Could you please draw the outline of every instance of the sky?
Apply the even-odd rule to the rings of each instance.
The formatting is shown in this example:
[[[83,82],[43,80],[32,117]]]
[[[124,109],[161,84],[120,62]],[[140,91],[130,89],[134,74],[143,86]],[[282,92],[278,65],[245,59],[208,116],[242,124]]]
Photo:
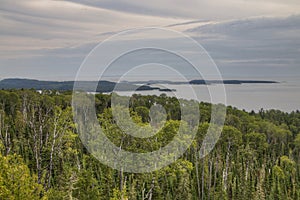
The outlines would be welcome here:
[[[45,80],[73,80],[80,66],[85,58],[96,45],[110,37],[122,31],[145,27],[158,27],[178,31],[192,38],[202,45],[213,59],[225,78],[253,78],[251,77],[274,79],[280,76],[300,76],[300,0],[267,0],[263,1],[253,0],[192,0],[188,1],[178,0],[154,0],[150,1],[130,0],[104,0],[100,1],[92,0],[26,0],[22,1],[0,0],[0,79],[17,77],[22,78],[31,78]],[[136,42],[138,38],[131,37],[128,42]]]

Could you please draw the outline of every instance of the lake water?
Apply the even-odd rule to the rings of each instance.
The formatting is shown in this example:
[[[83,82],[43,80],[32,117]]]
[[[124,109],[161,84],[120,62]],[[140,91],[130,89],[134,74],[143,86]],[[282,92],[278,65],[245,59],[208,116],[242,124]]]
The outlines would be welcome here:
[[[252,84],[230,85],[225,85],[226,96],[227,104],[235,107],[249,111],[253,110],[256,111],[260,110],[262,108],[266,110],[271,109],[278,109],[287,112],[295,111],[296,110],[300,110],[300,79],[297,77],[273,78],[271,80],[280,81],[280,83],[272,84]],[[217,87],[214,85],[192,85],[193,89],[198,97],[196,98],[191,91],[190,86],[186,85],[169,85],[166,84],[162,85],[151,85],[177,90],[174,92],[144,91],[126,92],[116,92],[121,95],[130,96],[134,93],[145,95],[159,95],[163,93],[167,94],[169,96],[175,96],[179,98],[192,99],[197,99],[200,101],[216,103],[211,101],[210,96],[208,92],[208,88]],[[247,79],[250,80],[258,80],[256,79]],[[267,80],[265,79],[259,79],[262,80]]]

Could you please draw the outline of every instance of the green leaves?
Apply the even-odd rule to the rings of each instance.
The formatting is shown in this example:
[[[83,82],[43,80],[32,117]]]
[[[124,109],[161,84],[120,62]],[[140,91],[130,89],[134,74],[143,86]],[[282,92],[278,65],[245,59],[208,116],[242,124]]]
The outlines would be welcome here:
[[[117,123],[110,106],[111,102],[111,95],[97,94],[95,98],[95,106],[99,122],[107,138],[117,146],[127,151],[141,153],[155,151],[169,144],[176,136],[181,128],[183,140],[177,138],[179,147],[171,148],[168,155],[176,162],[158,171],[152,173],[136,174],[120,172],[106,166],[93,157],[82,144],[75,128],[80,126],[73,121],[70,92],[63,93],[47,92],[40,94],[32,90],[17,90],[13,91],[0,91],[0,199],[96,199],[125,199],[135,200],[142,199],[218,199],[300,199],[300,116],[300,112],[285,113],[273,110],[248,113],[231,107],[227,107],[227,117],[220,139],[210,154],[199,160],[199,150],[210,126],[212,132],[216,132],[220,127],[217,118],[212,126],[210,121],[211,103],[199,103],[200,115],[200,123],[193,121],[189,123],[196,111],[188,107],[186,120],[181,119],[180,103],[177,99],[164,96],[147,96],[135,95],[131,98],[128,112],[125,116],[122,108],[118,106],[115,115],[122,117],[121,124]],[[188,138],[190,126],[195,126],[197,134],[192,144],[184,154],[176,161],[174,156],[177,151],[187,145],[184,139]],[[86,139],[90,141],[91,148],[97,149],[97,144],[102,143],[105,147],[105,141],[97,141],[97,130],[93,127],[88,127],[95,130],[92,135],[88,135]],[[140,138],[127,134],[124,130],[134,131],[138,134],[152,133],[152,127],[158,132],[150,137]],[[216,135],[212,134],[208,141],[216,140]],[[183,104],[187,107],[190,103],[184,99]],[[158,104],[163,107],[151,107]],[[90,112],[84,108],[81,112]],[[223,110],[224,105],[217,108]]]
[[[42,185],[37,184],[37,179],[36,175],[31,175],[28,167],[24,163],[21,157],[14,154],[13,155],[5,156],[0,155],[0,199],[12,199],[10,200],[17,199],[15,200],[22,199],[40,199],[40,195],[42,194],[43,190]]]

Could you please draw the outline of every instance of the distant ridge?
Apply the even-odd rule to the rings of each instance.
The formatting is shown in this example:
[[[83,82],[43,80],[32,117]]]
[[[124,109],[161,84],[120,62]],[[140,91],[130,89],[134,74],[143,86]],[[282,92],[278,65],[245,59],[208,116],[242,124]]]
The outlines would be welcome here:
[[[0,89],[24,89],[47,90],[51,90],[66,91],[73,90],[73,87],[75,82],[73,81],[43,81],[31,79],[9,78],[11,79],[5,79],[0,81]],[[97,83],[97,88],[96,92],[110,92],[114,91],[116,84],[115,82],[105,81],[77,81],[76,84],[78,88],[84,90],[84,91],[93,92],[92,89]],[[118,85],[117,90],[120,91],[143,90],[158,90],[161,88],[148,86],[145,85],[139,86],[129,83],[122,83]]]
[[[193,84],[265,84],[280,83],[276,81],[255,80],[206,80],[208,81],[202,80],[193,80],[188,83]]]
[[[193,80],[186,82],[173,81],[157,80],[142,81],[126,82],[124,83],[141,84],[151,85],[156,84],[178,84],[176,85],[185,84],[203,85],[218,84],[267,84],[280,83],[276,81],[257,80],[205,80],[201,79],[199,80]]]
[[[115,90],[117,83],[108,81],[77,81],[76,84],[77,88],[89,92],[93,92],[92,89],[96,84],[97,86],[96,92],[102,92],[123,91],[130,91],[139,90],[137,91],[156,90],[165,92],[176,91],[171,89],[162,89],[158,87],[153,87],[150,85],[157,84],[190,84],[199,85],[222,84],[256,84],[260,83],[263,84],[280,83],[275,81],[253,80],[207,80],[209,81],[201,80],[192,80],[188,82],[182,82],[158,80],[152,80],[148,81],[123,82],[121,82]],[[0,89],[22,89],[49,90],[68,91],[73,89],[75,81],[45,81],[30,79],[12,78],[0,80]]]

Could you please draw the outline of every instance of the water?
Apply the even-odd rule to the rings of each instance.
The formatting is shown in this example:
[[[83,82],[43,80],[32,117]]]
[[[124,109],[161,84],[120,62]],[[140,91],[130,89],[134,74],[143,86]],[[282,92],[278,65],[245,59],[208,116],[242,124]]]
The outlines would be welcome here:
[[[260,110],[262,108],[266,110],[271,109],[278,109],[287,112],[295,111],[296,110],[300,110],[300,79],[296,77],[273,78],[271,79],[259,79],[262,80],[273,80],[280,81],[280,83],[272,84],[252,84],[230,85],[225,85],[226,96],[227,104],[235,107],[249,111],[253,110],[256,111]],[[133,93],[145,95],[159,95],[163,93],[167,94],[169,96],[175,96],[179,98],[190,99],[195,99],[206,102],[218,103],[220,102],[212,102],[209,95],[208,90],[209,89],[217,86],[213,85],[208,86],[202,85],[196,85],[192,86],[193,90],[194,90],[198,97],[195,98],[191,90],[190,86],[186,85],[169,85],[166,84],[162,85],[151,85],[153,86],[166,87],[164,88],[176,89],[176,92],[143,91],[127,92],[117,92],[118,94],[127,96],[131,96]],[[254,78],[255,79],[247,79],[250,80],[258,80]]]

